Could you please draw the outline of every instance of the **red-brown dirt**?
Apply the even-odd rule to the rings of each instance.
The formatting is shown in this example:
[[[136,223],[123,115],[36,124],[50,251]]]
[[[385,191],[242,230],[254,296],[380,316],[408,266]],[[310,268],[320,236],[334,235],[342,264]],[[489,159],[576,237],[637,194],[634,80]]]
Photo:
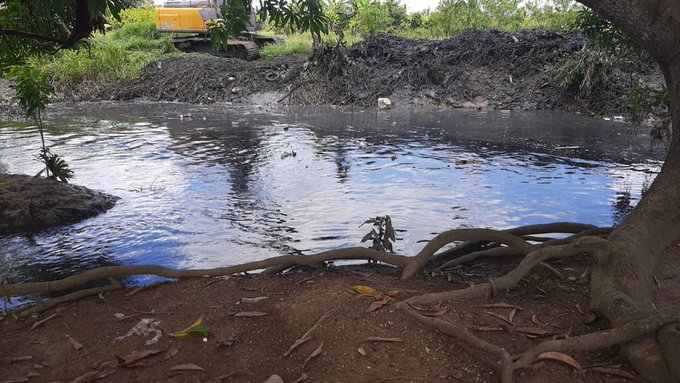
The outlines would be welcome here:
[[[422,293],[465,287],[499,273],[496,264],[489,262],[448,276],[422,276],[410,281],[401,281],[393,270],[374,266],[342,267],[331,270],[306,270],[282,276],[239,275],[224,279],[200,278],[153,286],[139,290],[122,290],[64,305],[21,322],[9,317],[0,323],[0,382],[83,382],[95,380],[94,375],[99,371],[103,382],[264,382],[272,375],[278,375],[287,383],[306,375],[309,382],[495,382],[497,378],[490,368],[463,344],[422,325],[391,304],[372,312],[365,312],[376,299],[353,292],[352,286],[369,286],[382,291],[399,290],[398,300]],[[552,263],[565,279],[539,269],[515,289],[484,300],[428,308],[442,313],[441,318],[464,325],[481,337],[516,353],[549,338],[578,335],[606,328],[606,324],[595,322],[587,310],[589,260],[578,259]],[[617,356],[617,348],[572,356],[584,367],[581,371],[554,361],[540,362],[535,369],[521,371],[516,374],[518,382],[622,382],[630,380],[598,372],[596,367],[611,368],[619,372],[632,372]],[[678,312],[675,302],[680,286],[678,274],[680,250],[670,252],[658,277],[660,287],[654,304],[665,312]],[[162,335],[157,344],[145,346],[144,342],[152,337],[132,336],[117,341],[144,317],[158,321]],[[186,328],[202,315],[209,330],[208,340],[193,336],[177,339],[167,334]],[[285,356],[286,350],[330,310],[334,310],[312,335],[312,339]],[[132,352],[159,349],[159,354],[142,359],[128,367],[120,366],[117,357],[127,359]],[[511,324],[499,317],[508,319],[512,309],[483,307],[500,301],[518,308]],[[192,363],[204,370],[173,372],[171,367]],[[238,317],[233,314],[254,311],[268,314],[261,317]],[[369,337],[399,338],[400,342],[368,341]],[[242,298],[269,297],[258,303],[242,303]],[[546,334],[533,339],[523,332],[528,329]],[[318,356],[304,362],[323,342],[323,348]],[[33,324],[56,314],[53,318],[31,331]],[[67,335],[83,346],[79,350]],[[125,314],[125,319],[116,319],[116,313]]]

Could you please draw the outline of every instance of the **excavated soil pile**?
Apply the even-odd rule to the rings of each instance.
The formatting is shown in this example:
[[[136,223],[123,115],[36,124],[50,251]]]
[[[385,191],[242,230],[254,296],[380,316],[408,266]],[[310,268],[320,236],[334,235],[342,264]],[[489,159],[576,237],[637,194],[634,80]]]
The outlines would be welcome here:
[[[286,89],[292,78],[296,77],[305,59],[297,56],[281,57],[251,62],[238,59],[187,55],[189,56],[174,56],[149,65],[137,79],[118,84],[97,94],[90,95],[89,100],[105,99],[124,100],[139,98],[157,101],[174,101],[194,103],[206,103],[232,101],[239,101],[244,96],[258,92],[279,91]]]
[[[18,175],[0,174],[0,233],[8,233],[22,231],[32,231],[54,226],[74,223],[106,211],[114,206],[118,198],[110,195],[88,189],[84,187],[65,183],[50,179]]]
[[[442,41],[415,40],[385,35],[369,37],[349,48],[337,50],[327,46],[321,49],[307,62],[304,56],[292,56],[248,62],[232,59],[192,56],[178,56],[149,65],[137,79],[106,89],[94,97],[126,100],[135,98],[202,103],[229,101],[236,102],[253,102],[253,95],[265,93],[274,94],[268,101],[302,105],[334,104],[376,107],[378,97],[390,97],[396,105],[447,105],[456,107],[525,110],[560,110],[609,115],[626,114],[628,93],[632,87],[640,85],[660,86],[664,81],[657,67],[650,59],[632,57],[626,60],[590,59],[585,66],[602,74],[586,96],[578,89],[584,74],[565,68],[565,63],[584,61],[582,50],[591,42],[576,32],[564,35],[544,30],[529,30],[510,33],[499,31],[469,31]],[[557,81],[566,70],[575,81],[565,87]]]

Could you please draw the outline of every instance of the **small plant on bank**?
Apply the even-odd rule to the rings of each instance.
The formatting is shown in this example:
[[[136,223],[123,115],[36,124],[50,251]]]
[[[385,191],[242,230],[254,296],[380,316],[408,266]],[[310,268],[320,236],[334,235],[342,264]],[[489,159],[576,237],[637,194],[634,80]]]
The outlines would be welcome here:
[[[370,248],[378,251],[385,252],[394,253],[392,242],[396,240],[396,234],[389,215],[379,216],[370,218],[360,225],[360,227],[367,224],[372,224],[373,226],[371,230],[361,240],[362,243],[370,240],[372,244],[371,244]]]
[[[45,164],[46,176],[66,182],[73,177],[73,172],[65,161],[56,154],[51,153],[49,149],[45,145],[42,115],[46,107],[49,103],[49,97],[54,92],[53,88],[48,81],[47,75],[28,66],[14,66],[9,70],[8,77],[12,79],[16,82],[15,88],[16,94],[14,98],[21,108],[27,117],[31,118],[36,124],[40,134],[42,146],[42,150],[37,156],[39,160]]]

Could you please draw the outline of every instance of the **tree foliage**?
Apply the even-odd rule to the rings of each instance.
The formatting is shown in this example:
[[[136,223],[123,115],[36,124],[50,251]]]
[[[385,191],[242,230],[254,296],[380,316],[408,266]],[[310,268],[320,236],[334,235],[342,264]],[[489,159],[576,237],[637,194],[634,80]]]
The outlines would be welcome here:
[[[61,49],[76,48],[96,31],[103,31],[107,13],[117,19],[125,3],[121,0],[0,0],[0,70],[14,64],[24,62],[25,58],[38,54],[53,53]]]
[[[47,177],[57,178],[64,182],[73,177],[73,173],[66,162],[57,155],[52,153],[46,146],[44,138],[44,131],[42,115],[46,107],[49,103],[49,98],[53,92],[53,88],[48,81],[47,75],[28,66],[13,66],[9,68],[8,76],[14,80],[16,93],[14,98],[24,112],[26,116],[32,119],[36,124],[39,130],[42,146],[41,152],[37,156],[45,165],[45,169]]]
[[[293,32],[304,32],[309,31],[313,37],[316,45],[321,39],[321,35],[329,33],[329,19],[325,12],[323,4],[321,0],[294,0],[290,2],[287,0],[261,0],[259,14],[262,20],[268,20],[277,28],[287,28]]]

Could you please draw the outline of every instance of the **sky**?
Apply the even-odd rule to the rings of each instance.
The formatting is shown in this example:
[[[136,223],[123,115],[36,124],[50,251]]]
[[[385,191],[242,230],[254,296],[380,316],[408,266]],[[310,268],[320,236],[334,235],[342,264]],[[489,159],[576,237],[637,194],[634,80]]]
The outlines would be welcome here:
[[[436,7],[440,0],[402,0],[401,3],[406,6],[409,12],[416,12],[424,10],[428,8],[433,11],[434,11]]]
[[[402,0],[400,4],[406,5],[409,12],[416,12],[426,10],[429,6],[430,10],[434,11],[439,1],[440,0]],[[163,0],[154,0],[154,3],[158,5],[162,4]],[[256,4],[255,0],[253,3]]]

